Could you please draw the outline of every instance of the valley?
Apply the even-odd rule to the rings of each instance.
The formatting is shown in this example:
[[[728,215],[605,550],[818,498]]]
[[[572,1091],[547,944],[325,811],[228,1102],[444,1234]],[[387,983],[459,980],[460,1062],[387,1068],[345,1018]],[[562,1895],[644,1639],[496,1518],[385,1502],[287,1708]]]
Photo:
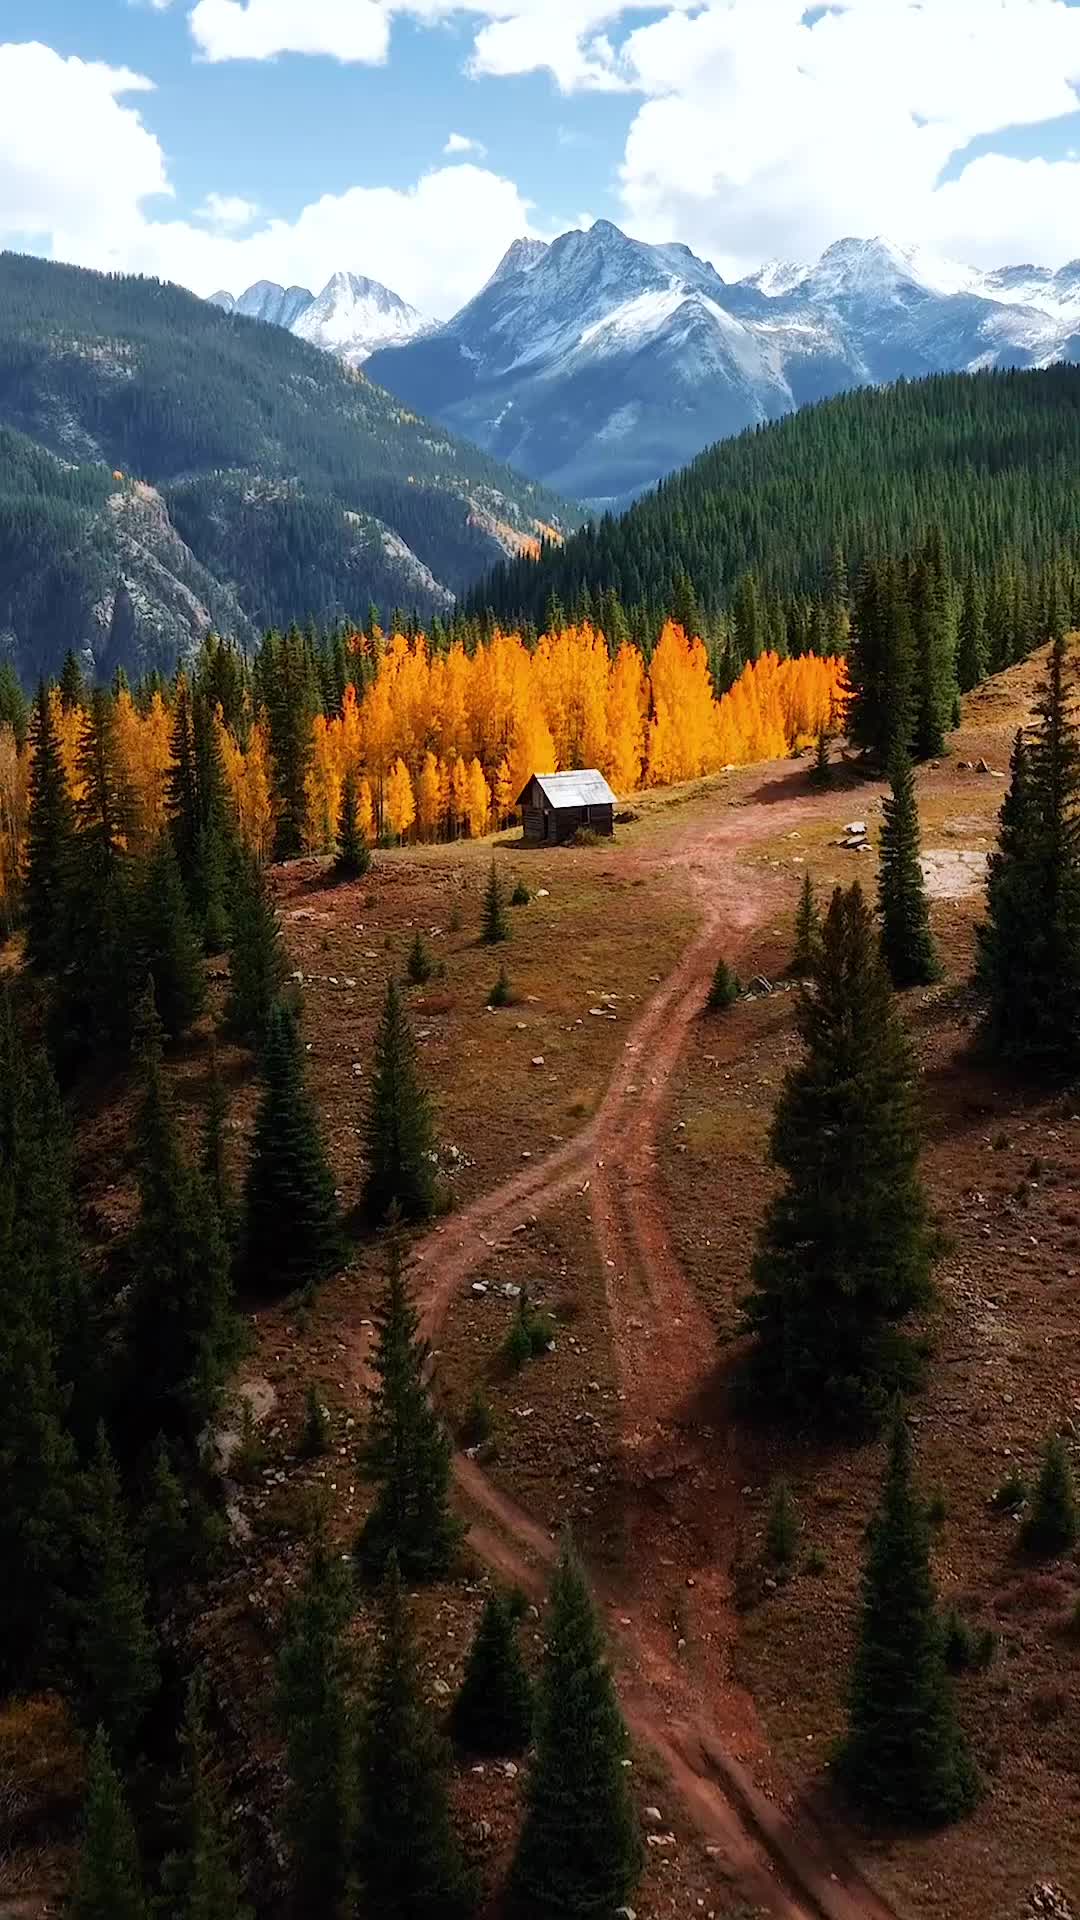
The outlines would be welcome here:
[[[642,797],[612,846],[527,852],[512,837],[382,853],[360,883],[333,885],[324,863],[301,859],[272,876],[291,969],[302,988],[309,1070],[346,1212],[359,1197],[366,1065],[387,973],[401,968],[419,931],[440,958],[441,976],[409,993],[422,1070],[433,1090],[453,1209],[411,1246],[410,1281],[434,1355],[436,1396],[456,1433],[479,1385],[491,1403],[490,1433],[455,1454],[455,1504],[469,1525],[469,1556],[458,1578],[415,1591],[425,1686],[436,1702],[455,1688],[486,1569],[540,1604],[561,1528],[571,1521],[596,1585],[632,1738],[634,1805],[660,1809],[633,1911],[645,1920],[696,1912],[795,1920],[900,1920],[938,1913],[1028,1915],[1027,1895],[1045,1880],[1074,1885],[1079,1864],[1062,1811],[1075,1789],[1068,1735],[1079,1684],[1068,1624],[1076,1566],[1031,1573],[989,1500],[1012,1466],[1029,1470],[1047,1423],[1068,1418],[1076,1240],[1069,1203],[1078,1152],[1069,1096],[1039,1097],[970,1061],[972,924],[983,912],[976,861],[993,843],[1009,744],[1046,664],[1036,658],[970,696],[949,756],[919,776],[926,867],[944,875],[931,911],[946,978],[904,1002],[920,1061],[932,1201],[943,1235],[928,1387],[911,1405],[922,1485],[941,1492],[933,1555],[943,1602],[995,1627],[993,1665],[958,1682],[959,1708],[985,1780],[979,1810],[942,1837],[861,1826],[828,1784],[824,1761],[841,1723],[863,1529],[876,1493],[881,1445],[817,1448],[749,1422],[734,1397],[750,1242],[771,1184],[762,1150],[779,1076],[792,1054],[791,926],[800,882],[873,885],[875,858],[842,847],[848,820],[866,818],[875,843],[881,789],[838,764],[832,787],[815,794],[800,763],[782,760]],[[190,1628],[213,1673],[242,1837],[278,1781],[277,1741],[260,1680],[280,1634],[282,1602],[300,1576],[313,1501],[346,1547],[370,1500],[354,1461],[368,1396],[381,1256],[364,1240],[312,1300],[256,1304],[225,1427],[251,1407],[244,1469],[227,1485],[235,1566],[218,1574]],[[132,1217],[123,1081],[101,1083],[79,1135],[79,1206],[111,1237]],[[498,1886],[514,1840],[516,1792],[503,1768],[457,1766],[452,1800],[485,1888]],[[493,1013],[485,1004],[494,959],[476,933],[492,856],[505,884],[524,877],[532,899],[514,912],[506,954],[517,1004]],[[762,1546],[765,1500],[778,1472],[789,1476],[800,1518],[798,1561],[786,1578],[771,1576]],[[553,1319],[553,1350],[508,1373],[500,1356],[520,1287]],[[0,1889],[35,1914],[66,1854],[38,1841],[36,1853],[10,1852]],[[254,1109],[249,1056],[219,1043],[218,1066],[229,1090],[229,1158],[238,1173]],[[186,1129],[198,1125],[211,1040],[203,1021],[170,1066]],[[306,1389],[314,1382],[330,1413],[330,1464],[297,1458]],[[28,1835],[62,1828],[66,1758],[20,1816]],[[703,1009],[719,952],[753,984],[725,1016]],[[38,1726],[8,1717],[0,1726],[5,1765],[27,1779]],[[262,1912],[275,1878],[266,1858],[254,1871]],[[367,1647],[372,1626],[366,1601],[351,1632]]]

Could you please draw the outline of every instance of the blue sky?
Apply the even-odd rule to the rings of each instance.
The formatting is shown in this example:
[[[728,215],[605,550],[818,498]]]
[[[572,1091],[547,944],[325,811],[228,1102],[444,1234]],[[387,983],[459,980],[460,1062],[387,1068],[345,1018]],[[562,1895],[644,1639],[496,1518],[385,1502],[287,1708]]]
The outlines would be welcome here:
[[[1056,266],[1080,253],[1080,0],[842,0],[807,10],[796,0],[508,0],[39,0],[1,0],[0,26],[0,242],[96,264],[168,273],[203,292],[263,276],[319,283],[338,266],[374,274],[430,312],[448,313],[477,286],[519,230],[549,234],[602,214],[647,239],[682,239],[732,274],[776,256],[810,258],[841,234],[879,232],[983,265],[1036,257]],[[444,152],[451,133],[479,143],[475,151]]]

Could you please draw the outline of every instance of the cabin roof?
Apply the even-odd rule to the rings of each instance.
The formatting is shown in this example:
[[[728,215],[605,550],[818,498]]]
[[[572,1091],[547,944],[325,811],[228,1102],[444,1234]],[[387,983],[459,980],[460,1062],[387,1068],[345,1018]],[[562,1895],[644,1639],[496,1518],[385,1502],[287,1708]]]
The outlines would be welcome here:
[[[534,779],[553,809],[616,804],[616,796],[600,772],[594,768],[547,774],[533,774],[515,803],[523,806]]]

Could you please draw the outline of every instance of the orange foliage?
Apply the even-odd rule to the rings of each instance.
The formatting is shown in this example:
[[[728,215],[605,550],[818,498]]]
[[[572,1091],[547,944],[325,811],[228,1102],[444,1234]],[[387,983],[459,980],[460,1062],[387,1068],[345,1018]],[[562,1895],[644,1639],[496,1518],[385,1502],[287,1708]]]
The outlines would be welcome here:
[[[507,822],[529,775],[570,766],[598,766],[618,793],[700,777],[732,764],[779,757],[842,725],[847,691],[843,660],[809,656],[786,661],[768,652],[746,667],[729,692],[716,699],[704,645],[669,621],[647,667],[638,648],[625,643],[613,660],[603,634],[587,625],[544,635],[531,651],[517,634],[496,633],[469,654],[459,642],[433,658],[423,637],[377,636],[358,643],[377,668],[361,699],[348,687],[338,716],[313,721],[311,764],[307,778],[307,845],[315,852],[334,846],[345,772],[356,774],[360,823],[367,838],[420,839],[482,834]],[[159,692],[144,713],[125,690],[117,697],[117,737],[125,780],[136,798],[137,845],[148,844],[163,824],[172,712]],[[216,719],[226,785],[244,841],[264,860],[271,854],[275,823],[270,735],[265,713],[247,710],[239,737]],[[18,755],[8,739],[0,737],[0,898],[12,889],[22,855],[29,750]],[[73,795],[81,710],[64,713],[57,691],[51,695],[60,751]]]

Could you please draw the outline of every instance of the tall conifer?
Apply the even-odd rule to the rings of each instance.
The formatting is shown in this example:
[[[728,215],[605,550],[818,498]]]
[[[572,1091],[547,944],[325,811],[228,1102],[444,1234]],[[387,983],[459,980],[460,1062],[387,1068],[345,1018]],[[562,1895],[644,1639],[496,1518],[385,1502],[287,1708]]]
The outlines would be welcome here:
[[[496,864],[493,858],[485,894],[482,927],[482,939],[485,944],[498,944],[509,939],[511,931],[501,881]]]
[[[90,1754],[82,1842],[70,1909],[71,1920],[146,1920],[147,1909],[142,1886],[136,1836],[120,1778],[113,1763],[105,1730],[99,1727]]]
[[[253,854],[241,849],[234,860],[234,879],[231,909],[230,961],[230,990],[225,1009],[226,1024],[235,1036],[263,1044],[285,978],[286,961],[275,909],[262,870]]]
[[[117,1754],[130,1754],[159,1681],[154,1634],[148,1623],[148,1597],[139,1556],[130,1534],[115,1465],[101,1427],[94,1457],[83,1479],[79,1528],[80,1555],[72,1602],[72,1632],[69,1677],[80,1717],[86,1729],[103,1726]]]
[[[355,1828],[355,1763],[353,1727],[347,1689],[348,1665],[343,1632],[353,1607],[349,1586],[342,1561],[321,1538],[316,1540],[304,1584],[290,1604],[278,1665],[277,1711],[285,1735],[287,1783],[284,1812],[296,1916],[321,1916],[334,1920],[344,1893]]]
[[[1066,640],[1058,639],[1051,648],[1047,678],[1036,707],[1037,722],[1027,740],[1018,734],[1013,751],[1010,787],[1001,812],[998,849],[989,862],[986,923],[980,928],[976,979],[987,1001],[984,1031],[988,1046],[1000,1057],[1039,1073],[1072,1072],[1080,1062],[1080,739],[1074,707],[1074,690]]]
[[[163,1072],[153,1008],[144,998],[139,1058],[142,1092],[135,1137],[140,1207],[132,1245],[132,1274],[127,1313],[128,1390],[124,1411],[134,1449],[148,1448],[159,1432],[190,1461],[196,1459],[200,1436],[218,1407],[226,1378],[239,1350],[240,1328],[233,1301],[229,1254],[216,1210],[179,1144],[171,1100]]]
[[[819,967],[813,986],[802,991],[797,1018],[805,1056],[786,1076],[773,1123],[770,1156],[786,1177],[761,1229],[747,1309],[747,1323],[757,1338],[751,1365],[761,1401],[780,1416],[798,1422],[845,1423],[873,1417],[917,1372],[914,1349],[895,1324],[929,1295],[931,1242],[920,1174],[912,1056],[887,983],[870,912],[857,884],[846,893],[837,888],[825,922]]]
[[[258,1290],[286,1291],[323,1278],[339,1264],[343,1254],[342,1228],[333,1179],[322,1138],[317,1109],[305,1083],[302,1053],[295,1018],[281,1002],[272,1014],[261,1066],[264,1090],[256,1118],[245,1192],[246,1256],[250,1278]]]
[[[853,1798],[865,1809],[895,1818],[936,1824],[952,1820],[968,1810],[978,1794],[975,1770],[955,1717],[945,1659],[945,1645],[930,1566],[929,1539],[925,1508],[912,1482],[911,1442],[905,1422],[898,1415],[893,1426],[881,1506],[870,1530],[847,1734],[837,1754],[837,1769]]]
[[[814,974],[820,956],[821,936],[821,917],[809,872],[804,876],[795,918],[795,943],[790,972],[798,978],[809,978]]]
[[[342,881],[354,880],[363,876],[371,866],[371,854],[360,824],[357,781],[354,769],[350,766],[344,774],[337,825],[336,853],[334,867],[335,876]]]
[[[380,1489],[357,1542],[357,1559],[368,1574],[380,1574],[392,1553],[406,1578],[425,1580],[439,1578],[449,1570],[462,1532],[450,1509],[449,1498],[451,1448],[446,1432],[432,1405],[428,1377],[429,1348],[420,1335],[418,1317],[408,1295],[398,1233],[389,1238],[386,1291],[377,1316],[378,1338],[372,1364],[377,1380],[361,1457],[362,1470]]]
[[[472,1891],[450,1819],[446,1788],[448,1756],[420,1690],[417,1652],[396,1558],[392,1553],[384,1571],[380,1612],[380,1637],[369,1675],[360,1743],[360,1819],[358,1864],[363,1886],[363,1911],[377,1920],[462,1920],[473,1908]]]
[[[189,1685],[184,1722],[181,1736],[183,1757],[178,1800],[179,1819],[175,1845],[162,1864],[162,1890],[171,1920],[249,1920],[249,1911],[243,1903],[227,1834],[225,1809],[215,1774],[213,1753],[208,1727],[209,1691],[204,1672],[198,1671]]]
[[[368,1169],[365,1194],[367,1212],[374,1221],[383,1220],[394,1207],[406,1218],[423,1219],[434,1211],[436,1195],[434,1128],[429,1096],[420,1079],[416,1048],[404,999],[396,979],[388,980],[383,1012],[376,1038],[367,1134]]]
[[[521,1651],[515,1618],[506,1596],[494,1591],[485,1603],[453,1710],[452,1728],[455,1739],[473,1752],[495,1755],[520,1754],[530,1743],[533,1720],[532,1687]]]
[[[879,887],[882,953],[894,987],[900,989],[929,984],[940,978],[941,969],[930,928],[929,907],[920,860],[920,837],[918,808],[911,759],[904,747],[895,745],[888,768],[892,795],[883,802],[884,825],[881,833]]]
[[[597,1616],[582,1567],[571,1549],[565,1546],[553,1582],[546,1619],[546,1643],[537,1704],[536,1754],[528,1782],[526,1815],[512,1871],[512,1890],[530,1911],[540,1915],[585,1917],[611,1914],[630,1897],[642,1870],[642,1846],[623,1762],[628,1744]]]
[[[157,1012],[167,1037],[174,1040],[189,1030],[205,1005],[206,982],[201,943],[195,932],[172,838],[163,833],[142,863],[134,909],[134,917],[140,964],[152,980]]]

